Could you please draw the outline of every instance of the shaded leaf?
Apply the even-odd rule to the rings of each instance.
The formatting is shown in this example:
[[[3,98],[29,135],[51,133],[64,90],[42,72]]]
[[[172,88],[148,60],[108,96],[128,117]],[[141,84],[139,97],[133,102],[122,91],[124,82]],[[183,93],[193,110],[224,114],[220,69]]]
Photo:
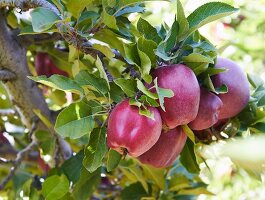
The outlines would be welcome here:
[[[109,172],[116,168],[119,164],[120,161],[122,157],[123,156],[116,151],[112,149],[110,149],[108,153],[107,164],[107,171]]]

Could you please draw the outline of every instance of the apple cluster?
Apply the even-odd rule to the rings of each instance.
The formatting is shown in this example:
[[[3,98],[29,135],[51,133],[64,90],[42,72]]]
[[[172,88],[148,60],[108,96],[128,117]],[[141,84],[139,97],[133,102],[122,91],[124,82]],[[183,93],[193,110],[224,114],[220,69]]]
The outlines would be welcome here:
[[[162,108],[148,107],[149,110],[155,114],[153,119],[139,114],[138,107],[129,104],[129,100],[127,99],[116,105],[110,114],[108,121],[107,138],[107,143],[109,147],[124,155],[128,153],[130,156],[135,157],[142,163],[151,165],[158,168],[170,166],[181,152],[185,144],[187,137],[182,128],[182,125],[188,125],[192,130],[199,131],[209,128],[220,122],[235,116],[244,109],[248,102],[250,97],[248,81],[244,73],[236,63],[228,59],[218,57],[215,68],[223,68],[227,71],[211,76],[211,80],[216,88],[220,87],[225,84],[228,89],[228,93],[218,94],[209,91],[199,83],[195,74],[189,67],[182,64],[165,65],[154,70],[151,74],[153,79],[157,78],[159,88],[164,88],[171,89],[175,95],[171,98],[165,98],[164,101],[165,112]]]

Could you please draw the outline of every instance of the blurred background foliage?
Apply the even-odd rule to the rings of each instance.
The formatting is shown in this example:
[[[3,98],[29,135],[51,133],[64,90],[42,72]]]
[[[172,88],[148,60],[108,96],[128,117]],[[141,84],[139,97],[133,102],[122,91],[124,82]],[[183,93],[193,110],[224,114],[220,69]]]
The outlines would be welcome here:
[[[249,143],[249,135],[246,131],[243,135],[245,139],[234,144],[234,142],[227,143],[223,142],[214,143],[208,147],[202,147],[201,152],[204,158],[206,158],[205,162],[200,165],[201,170],[200,175],[203,181],[209,185],[208,190],[217,195],[199,195],[198,200],[241,200],[250,199],[261,200],[265,198],[265,187],[264,180],[265,176],[260,174],[264,173],[264,168],[260,170],[248,168],[258,166],[254,160],[265,161],[265,151],[264,149],[265,141],[263,137],[255,138]],[[199,30],[201,34],[210,40],[216,47],[219,51],[219,55],[230,58],[235,61],[248,73],[253,74],[258,74],[265,82],[265,0],[235,0],[225,0],[221,1],[241,9],[238,13],[218,21],[213,22],[203,27]],[[173,24],[174,16],[176,12],[175,7],[166,2],[153,2],[147,4],[147,11],[144,15],[146,19],[154,25],[159,25],[164,21],[169,25]],[[211,1],[209,0],[181,0],[182,3],[188,14],[200,5]],[[250,155],[243,151],[245,149]],[[252,155],[256,155],[254,159]]]

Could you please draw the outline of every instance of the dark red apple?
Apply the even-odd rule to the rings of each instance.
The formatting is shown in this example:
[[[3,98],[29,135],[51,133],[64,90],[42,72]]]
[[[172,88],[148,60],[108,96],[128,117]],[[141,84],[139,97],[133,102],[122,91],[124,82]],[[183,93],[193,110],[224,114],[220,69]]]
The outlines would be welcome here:
[[[129,100],[125,100],[118,104],[117,104],[110,114],[108,121],[107,136],[107,142],[108,146],[123,155],[127,153],[136,158],[151,148],[157,141],[161,133],[162,127],[162,121],[159,112],[156,108],[152,107],[148,107],[149,110],[154,113],[154,119],[149,118],[145,116],[139,114],[138,107],[129,105]]]
[[[206,129],[217,123],[219,117],[219,113],[221,108],[223,104],[219,97],[216,95],[212,93],[201,87],[200,90],[200,100],[199,109],[198,113],[196,117],[193,121],[188,124],[191,129],[196,130],[201,130]]]
[[[249,84],[246,76],[241,68],[234,62],[228,59],[222,58],[218,58],[217,61],[215,68],[224,68],[228,71],[212,76],[212,80],[215,87],[219,87],[223,85],[224,83],[228,88],[228,92],[224,94],[220,94],[218,95],[221,100],[222,100],[223,104],[222,108],[220,110],[219,119],[223,119],[233,117],[243,110],[245,106],[246,106],[248,102],[250,97]]]
[[[181,152],[185,144],[187,137],[183,130],[182,130],[181,126],[180,126],[167,132],[162,132],[162,133],[159,139],[155,145],[149,150],[137,158],[142,162],[142,163],[154,166],[155,167],[160,168],[167,167],[173,164],[177,157]]]
[[[177,64],[173,65],[163,66],[156,69],[152,72],[153,79],[157,77],[158,86],[162,88],[170,89],[174,92],[174,96],[171,98],[164,98],[165,113],[160,107],[159,109],[163,122],[171,129],[175,128],[175,127],[180,125],[187,124],[193,120],[194,120],[198,112],[199,107],[200,93],[200,89],[199,84],[196,77],[194,73],[191,69],[186,66],[182,64]]]
[[[38,76],[42,75],[46,75],[48,77],[54,74],[58,74],[60,75],[67,76],[68,78],[68,74],[64,71],[63,71],[56,66],[49,55],[46,53],[37,53],[36,57],[35,58],[35,68]]]

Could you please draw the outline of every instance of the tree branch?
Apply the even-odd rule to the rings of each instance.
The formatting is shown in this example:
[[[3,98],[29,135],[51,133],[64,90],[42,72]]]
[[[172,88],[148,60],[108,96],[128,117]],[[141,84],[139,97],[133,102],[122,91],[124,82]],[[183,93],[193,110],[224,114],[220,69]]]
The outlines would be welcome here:
[[[54,123],[51,113],[46,103],[41,91],[38,87],[36,83],[27,78],[30,74],[27,63],[26,50],[8,28],[5,19],[4,13],[0,11],[0,69],[4,68],[15,73],[17,79],[11,81],[5,82],[4,85],[8,93],[10,98],[19,114],[22,122],[28,129],[32,130],[32,122],[36,116],[33,110],[40,110],[43,115],[53,123]],[[56,136],[60,140],[59,144],[62,145],[60,149],[64,150],[64,154],[66,159],[70,154],[71,156],[71,151],[70,147],[60,136],[55,134],[54,130],[49,129],[42,123],[38,123],[38,129],[42,130],[46,130],[50,132]],[[0,5],[2,5],[3,1],[0,1]]]
[[[8,81],[15,80],[17,78],[15,73],[7,69],[1,69],[0,72],[0,80],[3,81]]]
[[[32,141],[29,145],[18,153],[16,158],[13,162],[13,166],[10,170],[9,174],[7,176],[2,182],[0,185],[0,190],[3,190],[6,185],[9,181],[14,176],[15,172],[18,168],[20,165],[22,161],[25,157],[33,148],[37,146],[37,142],[36,141]]]
[[[43,7],[49,9],[58,15],[60,15],[60,13],[58,9],[52,4],[50,3],[46,0],[0,0],[0,7],[7,7],[5,6],[19,8],[23,11],[26,11],[32,8],[39,7]]]

